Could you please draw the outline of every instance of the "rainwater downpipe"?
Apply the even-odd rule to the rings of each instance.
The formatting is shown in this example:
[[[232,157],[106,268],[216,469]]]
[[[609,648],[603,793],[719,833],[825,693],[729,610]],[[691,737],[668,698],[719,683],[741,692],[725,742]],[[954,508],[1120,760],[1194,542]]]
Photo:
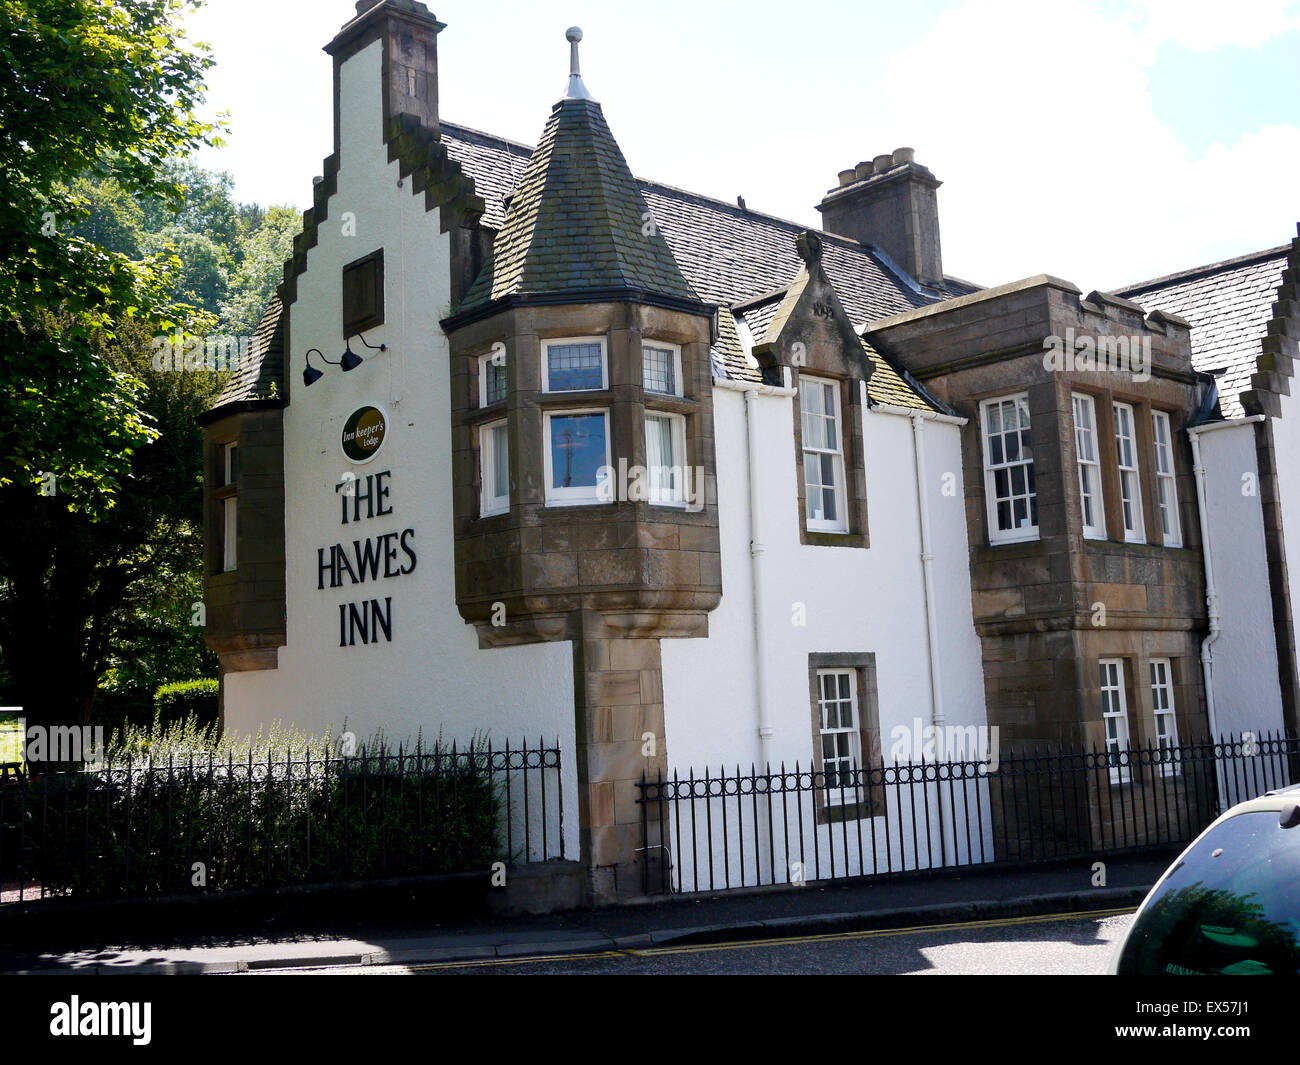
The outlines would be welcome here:
[[[769,699],[767,633],[764,575],[765,547],[762,541],[763,516],[761,491],[763,476],[757,448],[759,429],[757,422],[757,400],[759,395],[792,398],[797,391],[788,385],[790,378],[788,369],[783,368],[785,387],[715,378],[715,387],[744,394],[746,430],[746,451],[748,459],[750,547],[751,565],[751,594],[754,625],[755,684],[758,734],[760,738],[760,758],[766,764],[770,759],[770,746],[774,730]]]

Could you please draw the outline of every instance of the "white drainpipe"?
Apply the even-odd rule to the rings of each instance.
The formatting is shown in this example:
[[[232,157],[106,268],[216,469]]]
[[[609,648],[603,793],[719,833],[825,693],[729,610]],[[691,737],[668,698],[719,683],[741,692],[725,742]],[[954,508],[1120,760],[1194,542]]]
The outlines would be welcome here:
[[[751,592],[754,623],[755,684],[761,757],[764,763],[770,760],[770,743],[774,732],[769,701],[767,632],[763,566],[766,549],[760,539],[762,507],[761,490],[763,475],[758,459],[756,445],[758,434],[756,402],[759,395],[792,398],[796,393],[796,389],[714,377],[714,387],[743,393],[745,402],[746,436],[748,461],[751,570]],[[784,369],[784,381],[790,381],[789,370]]]

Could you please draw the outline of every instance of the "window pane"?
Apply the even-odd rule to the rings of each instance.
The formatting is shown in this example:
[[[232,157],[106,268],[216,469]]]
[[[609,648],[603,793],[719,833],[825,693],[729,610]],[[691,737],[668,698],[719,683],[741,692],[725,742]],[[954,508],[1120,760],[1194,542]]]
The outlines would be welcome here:
[[[485,401],[489,405],[506,399],[506,368],[504,363],[498,364],[489,359],[483,362],[485,379]]]
[[[603,388],[601,345],[597,342],[549,345],[547,351],[550,391],[561,391]]]
[[[800,397],[801,409],[806,413],[812,415],[821,415],[824,411],[822,400],[823,395],[819,382],[805,380],[801,382]]]
[[[598,470],[607,464],[607,455],[604,418],[602,414],[582,414],[578,415],[555,415],[550,418],[551,440],[552,484],[553,488],[595,488]]]
[[[237,500],[233,497],[229,497],[222,500],[223,536],[223,571],[228,572],[237,569]]]
[[[651,501],[676,501],[681,458],[675,452],[674,419],[664,416],[646,414],[646,429],[647,465],[650,477]]]
[[[822,489],[822,519],[826,521],[838,521],[835,493],[831,487]]]
[[[490,495],[494,498],[506,497],[509,493],[509,468],[508,429],[506,425],[498,425],[491,430],[492,440],[493,478]]]
[[[675,359],[673,350],[643,345],[643,364],[644,386],[647,391],[668,394],[677,394],[677,387],[675,377]]]

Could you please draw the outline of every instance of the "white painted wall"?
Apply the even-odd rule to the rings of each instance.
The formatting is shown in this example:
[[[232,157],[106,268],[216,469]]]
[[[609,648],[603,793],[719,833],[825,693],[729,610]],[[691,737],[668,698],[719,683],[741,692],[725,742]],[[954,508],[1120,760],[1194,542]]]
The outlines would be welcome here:
[[[1206,506],[1222,632],[1212,647],[1216,725],[1219,733],[1280,730],[1284,725],[1270,593],[1253,424],[1237,423],[1200,433],[1201,458],[1206,468]],[[1254,481],[1255,494],[1245,494],[1242,487]],[[1294,498],[1300,498],[1300,484],[1296,485]]]
[[[882,754],[887,765],[892,730],[930,719],[930,686],[912,428],[909,419],[879,411],[864,414],[869,549],[812,547],[799,544],[792,399],[761,396],[756,402],[758,465],[765,477],[757,537],[768,552],[764,564],[772,735],[765,752],[759,739],[751,582],[748,452],[743,395],[729,390],[714,389],[723,598],[711,617],[708,639],[663,641],[665,728],[670,775],[735,763],[809,768],[814,744],[808,678],[810,652],[875,652]],[[980,645],[973,627],[958,427],[930,422],[925,426],[927,470],[944,709],[949,726],[986,724]],[[859,851],[857,823],[817,828],[822,875],[829,875],[833,834],[837,871],[872,869],[871,822],[861,822],[863,846]],[[754,882],[755,857],[762,882],[769,882],[766,831],[756,852],[752,814],[740,830],[732,801],[727,828],[734,884],[738,875],[737,856],[744,835],[748,884]],[[915,868],[918,858],[911,854],[910,809],[903,809],[907,847],[892,854],[892,868]],[[774,827],[776,882],[786,880],[780,807]],[[695,872],[686,838],[676,858],[689,890]],[[793,799],[787,803],[792,851],[797,844],[797,811]],[[877,864],[885,869],[884,828],[876,819]],[[714,832],[721,838],[721,800],[715,802]],[[891,834],[898,843],[897,804],[890,809]],[[805,797],[805,840],[811,841],[813,828]],[[946,473],[952,473],[953,494],[942,491]],[[930,864],[922,833],[921,866]],[[795,624],[800,603],[807,623]],[[714,875],[723,876],[720,856]],[[932,818],[939,807],[931,795]],[[706,860],[702,841],[697,858]],[[917,786],[918,809],[925,814]]]
[[[286,573],[287,639],[276,670],[228,674],[225,679],[227,726],[245,733],[276,719],[319,733],[346,725],[362,739],[381,727],[393,742],[423,737],[465,741],[483,732],[494,744],[559,740],[564,756],[566,855],[577,858],[577,816],[571,644],[567,642],[479,651],[474,628],[463,623],[455,604],[448,343],[438,323],[450,303],[450,246],[435,211],[425,212],[423,195],[412,195],[408,178],[399,188],[399,164],[388,162],[381,136],[381,45],[376,41],[342,66],[341,164],[337,186],[291,310],[292,401],[285,411]],[[369,352],[353,343],[367,363],[345,375],[334,365],[308,390],[301,383],[304,353],[315,346],[335,360],[344,349],[340,311],[342,266],[381,247],[385,249],[386,323],[366,335],[371,344],[387,343],[388,353]],[[418,567],[408,575],[352,586],[317,589],[317,548],[413,527]],[[349,470],[360,476],[390,469],[392,515],[343,526],[335,486]],[[339,648],[338,603],[392,595],[393,641]],[[369,403],[388,410],[389,435],[379,455],[363,466],[347,461],[338,446],[342,423],[353,410]],[[355,214],[356,236],[343,236],[345,211]]]

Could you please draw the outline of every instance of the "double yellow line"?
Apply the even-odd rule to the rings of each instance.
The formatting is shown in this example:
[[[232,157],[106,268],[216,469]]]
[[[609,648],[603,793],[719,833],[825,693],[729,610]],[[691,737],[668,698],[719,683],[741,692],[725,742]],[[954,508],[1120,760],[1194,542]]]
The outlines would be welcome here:
[[[1135,913],[1133,906],[1113,909],[1082,911],[1001,919],[995,919],[913,926],[901,928],[776,938],[765,938],[714,944],[698,944],[531,956],[514,959],[492,959],[410,965],[403,967],[412,972],[625,958],[697,953],[816,943],[895,937],[924,933],[1022,926],[1071,920],[1096,919]]]

